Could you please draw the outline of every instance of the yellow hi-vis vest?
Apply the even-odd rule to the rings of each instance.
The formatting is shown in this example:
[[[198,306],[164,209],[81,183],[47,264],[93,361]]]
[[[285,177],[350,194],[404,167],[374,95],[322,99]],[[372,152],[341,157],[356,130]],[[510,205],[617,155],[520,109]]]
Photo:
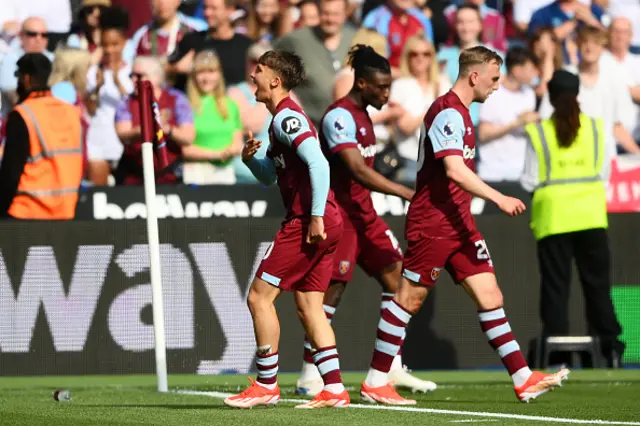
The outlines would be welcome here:
[[[604,134],[602,120],[591,118],[584,114],[580,114],[580,128],[573,144],[566,148],[559,146],[553,121],[549,119],[527,125],[525,129],[537,155],[539,167],[539,184],[535,190],[533,197],[531,219],[531,228],[535,238],[539,240],[548,236],[597,228],[607,228],[606,192],[600,173],[604,159]]]

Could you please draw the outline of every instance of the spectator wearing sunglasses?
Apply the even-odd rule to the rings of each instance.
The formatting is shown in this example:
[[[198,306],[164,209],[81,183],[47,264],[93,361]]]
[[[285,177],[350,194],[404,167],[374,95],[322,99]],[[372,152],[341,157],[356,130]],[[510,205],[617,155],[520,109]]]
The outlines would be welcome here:
[[[18,60],[26,53],[42,53],[51,61],[53,61],[53,54],[47,51],[48,35],[46,23],[41,18],[35,17],[30,17],[23,22],[19,36],[19,44],[16,44],[14,49],[7,53],[0,64],[0,91],[9,94],[9,98],[13,104],[16,99],[15,93],[17,86],[17,80],[16,73]]]

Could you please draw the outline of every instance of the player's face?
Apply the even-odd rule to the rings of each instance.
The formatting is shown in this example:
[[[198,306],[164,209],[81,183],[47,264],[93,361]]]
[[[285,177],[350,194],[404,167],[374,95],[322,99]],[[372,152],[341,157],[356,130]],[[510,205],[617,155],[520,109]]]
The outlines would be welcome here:
[[[499,87],[500,71],[500,67],[496,61],[480,66],[477,70],[472,72],[471,78],[474,85],[474,101],[482,103]]]
[[[258,102],[265,102],[270,99],[273,89],[278,87],[278,77],[274,71],[268,67],[262,64],[257,64],[251,76],[251,78],[256,87],[255,95]]]
[[[391,75],[389,74],[378,72],[374,72],[369,80],[370,81],[363,80],[361,84],[363,95],[363,100],[368,104],[379,110],[388,102],[389,98],[392,79]]]

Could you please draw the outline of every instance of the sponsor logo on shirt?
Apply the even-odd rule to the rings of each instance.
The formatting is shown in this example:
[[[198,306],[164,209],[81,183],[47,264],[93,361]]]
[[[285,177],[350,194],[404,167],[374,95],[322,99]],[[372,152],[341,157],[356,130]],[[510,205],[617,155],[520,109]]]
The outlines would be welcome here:
[[[365,147],[364,147],[359,144],[358,143],[358,147],[362,156],[366,158],[374,157],[377,153],[377,147],[376,145],[372,145]]]
[[[281,126],[283,131],[287,134],[294,134],[300,130],[301,128],[301,124],[300,120],[296,117],[291,116],[284,119]]]
[[[466,159],[474,159],[475,157],[476,151],[475,147],[471,149],[466,145],[464,145],[463,154],[463,158]]]
[[[286,166],[283,153],[279,155],[274,157],[273,158],[276,168],[280,168],[282,169],[286,168]]]

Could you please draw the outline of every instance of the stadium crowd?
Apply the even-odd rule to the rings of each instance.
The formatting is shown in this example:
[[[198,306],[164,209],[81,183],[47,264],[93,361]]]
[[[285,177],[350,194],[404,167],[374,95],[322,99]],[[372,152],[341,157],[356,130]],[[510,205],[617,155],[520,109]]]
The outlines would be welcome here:
[[[554,71],[562,67],[579,75],[581,84],[579,101],[585,114],[604,119],[608,159],[620,153],[640,153],[640,1],[634,0],[337,0],[182,0],[4,0],[0,16],[0,90],[2,97],[0,136],[4,134],[3,120],[18,100],[16,70],[18,59],[25,53],[44,53],[54,64],[49,84],[53,95],[81,108],[85,131],[86,181],[94,185],[141,184],[140,159],[140,119],[134,89],[137,79],[147,79],[154,85],[168,142],[171,164],[158,176],[158,183],[217,184],[257,183],[240,158],[242,146],[250,131],[258,140],[267,141],[271,117],[264,104],[256,103],[250,76],[260,55],[273,48],[293,51],[305,60],[308,77],[293,95],[317,127],[326,107],[350,90],[354,73],[345,63],[350,48],[358,43],[369,45],[390,60],[394,78],[389,103],[380,110],[369,110],[378,143],[375,168],[389,178],[409,183],[415,180],[420,129],[424,115],[435,98],[447,92],[457,77],[459,51],[481,44],[496,50],[505,60],[500,87],[484,104],[474,104],[470,111],[478,136],[478,173],[486,182],[521,181],[525,189],[534,189],[525,171],[526,141],[524,125],[552,115],[546,86]],[[258,156],[265,154],[268,144],[264,143]]]

